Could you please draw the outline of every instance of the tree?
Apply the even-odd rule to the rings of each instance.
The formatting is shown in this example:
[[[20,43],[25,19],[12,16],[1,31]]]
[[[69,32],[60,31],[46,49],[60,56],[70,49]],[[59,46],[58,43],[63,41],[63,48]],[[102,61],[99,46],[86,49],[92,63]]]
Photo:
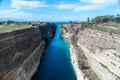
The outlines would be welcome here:
[[[69,22],[69,23],[73,23],[70,19]]]
[[[107,15],[101,16],[97,16],[94,18],[92,18],[91,22],[95,24],[98,24],[110,22],[115,22],[120,23],[120,14],[115,14],[117,15]],[[87,20],[88,18],[87,23],[90,23],[89,17],[88,16]]]
[[[120,23],[120,14],[116,14],[115,21],[115,22]]]
[[[120,17],[120,14],[116,14],[116,17]]]
[[[69,22],[71,27],[73,27],[73,22],[70,20]]]
[[[109,20],[109,16],[103,16],[101,17],[102,19],[101,18],[102,23],[110,21]]]
[[[116,17],[115,20],[115,22],[120,23],[120,17]]]
[[[87,21],[88,25],[90,22],[90,18],[88,16]]]

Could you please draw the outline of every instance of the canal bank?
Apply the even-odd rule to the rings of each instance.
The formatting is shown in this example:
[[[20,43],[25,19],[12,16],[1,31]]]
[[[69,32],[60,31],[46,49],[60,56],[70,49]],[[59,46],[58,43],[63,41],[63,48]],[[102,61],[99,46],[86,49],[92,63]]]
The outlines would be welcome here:
[[[48,46],[48,47],[46,51],[41,60],[38,70],[32,80],[77,80],[76,77],[72,64],[71,65],[70,53],[67,43],[62,39],[60,30],[60,26],[58,24],[57,27],[55,36]]]

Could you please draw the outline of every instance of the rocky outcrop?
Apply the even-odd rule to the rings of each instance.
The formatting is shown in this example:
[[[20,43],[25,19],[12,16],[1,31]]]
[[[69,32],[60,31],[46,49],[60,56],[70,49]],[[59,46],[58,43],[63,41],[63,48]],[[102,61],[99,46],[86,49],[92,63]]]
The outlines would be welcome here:
[[[65,24],[61,26],[62,28],[63,37],[70,43],[70,48],[72,60],[72,62],[76,71],[76,73],[78,76],[78,80],[84,80],[88,79],[89,80],[120,80],[120,46],[120,35],[116,34],[110,34],[110,33],[97,30],[89,28],[81,29],[81,24]],[[84,77],[81,79],[80,78],[80,77]]]
[[[54,36],[55,30],[55,25],[53,24],[47,24],[45,25],[38,25],[38,27],[26,29],[15,31],[8,33],[0,34],[0,80],[30,80],[34,73],[35,73],[40,62],[40,59],[43,54],[44,51],[48,43],[52,38]]]
[[[98,75],[101,80],[120,80],[120,46],[119,48],[120,44],[120,35],[116,34],[112,34],[112,35],[109,33],[97,30],[89,29],[89,28],[79,33],[78,45],[83,49],[85,53],[88,58],[88,61],[89,63],[96,73],[96,74],[100,74]],[[91,59],[92,58],[94,59]],[[104,75],[105,74],[107,75]]]

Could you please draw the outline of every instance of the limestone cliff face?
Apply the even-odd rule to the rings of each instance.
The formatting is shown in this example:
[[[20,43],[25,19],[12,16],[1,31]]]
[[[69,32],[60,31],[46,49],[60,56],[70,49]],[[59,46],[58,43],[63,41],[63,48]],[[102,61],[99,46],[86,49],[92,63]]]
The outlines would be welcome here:
[[[88,57],[88,61],[96,73],[96,74],[100,74],[97,76],[99,76],[101,80],[120,80],[120,35],[116,34],[112,34],[112,35],[109,33],[101,31],[89,29],[85,29],[85,30],[79,33],[78,45],[84,50],[87,57]]]
[[[85,76],[86,77],[90,80],[120,80],[120,35],[116,34],[110,34],[110,33],[97,30],[89,28],[85,28],[84,30],[81,30],[81,24],[63,24],[62,27],[63,37],[69,41],[70,43],[70,45],[71,53],[73,61],[73,65],[77,65],[79,69],[77,69],[77,75],[81,70],[83,73],[84,74],[77,76],[84,76],[84,79],[82,80],[85,80]],[[78,80],[80,80],[79,77]],[[93,77],[90,77],[91,76]]]
[[[48,43],[52,38],[54,36],[55,30],[55,25],[51,24],[47,24],[45,25],[38,25],[38,27],[15,31],[8,33],[0,34],[0,80],[30,80],[33,75],[37,69],[38,66],[40,62],[40,59]]]

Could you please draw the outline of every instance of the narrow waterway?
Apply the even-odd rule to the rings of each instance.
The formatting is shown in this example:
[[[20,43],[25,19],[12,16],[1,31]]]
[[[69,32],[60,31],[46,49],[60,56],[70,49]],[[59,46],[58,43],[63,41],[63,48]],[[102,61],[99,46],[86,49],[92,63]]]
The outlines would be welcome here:
[[[59,25],[57,25],[56,33],[55,36],[48,46],[48,47],[45,53],[42,58],[39,66],[38,71],[35,75],[32,80],[77,80],[76,77],[73,67],[71,63],[70,54],[68,46],[66,42],[64,42],[66,41],[62,39]]]

